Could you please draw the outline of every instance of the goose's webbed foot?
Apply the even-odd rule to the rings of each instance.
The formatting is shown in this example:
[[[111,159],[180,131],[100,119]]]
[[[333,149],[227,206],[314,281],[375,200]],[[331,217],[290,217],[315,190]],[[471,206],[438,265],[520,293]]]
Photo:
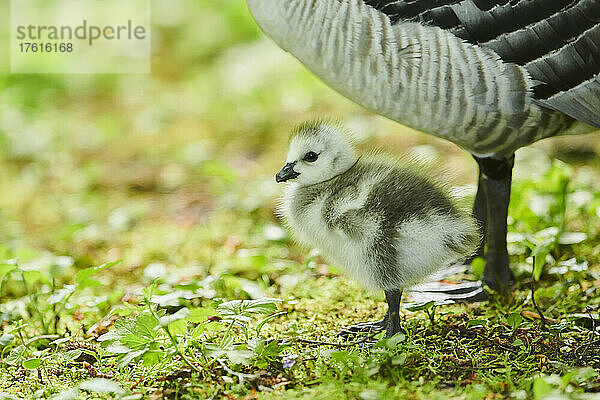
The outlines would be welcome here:
[[[383,320],[372,322],[361,322],[347,327],[341,330],[337,335],[337,336],[345,338],[363,333],[372,333],[379,332],[386,329],[388,319],[387,313]]]
[[[430,282],[417,285],[412,287],[408,290],[412,298],[415,303],[425,303],[430,301],[434,301],[438,304],[455,303],[471,303],[485,301],[488,299],[488,294],[484,287],[483,283],[479,281],[445,282],[442,281],[438,282]],[[405,305],[410,311],[410,306],[406,303]]]
[[[401,328],[399,316],[398,318],[393,318],[388,322],[388,326],[386,327],[386,331],[385,338],[390,338],[397,334],[398,333],[402,332],[403,333],[407,333]]]

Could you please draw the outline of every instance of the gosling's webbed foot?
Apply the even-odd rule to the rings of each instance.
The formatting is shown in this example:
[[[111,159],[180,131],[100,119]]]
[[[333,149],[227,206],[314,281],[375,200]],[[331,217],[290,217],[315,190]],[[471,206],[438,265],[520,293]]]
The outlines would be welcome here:
[[[399,321],[395,323],[389,323],[387,328],[375,331],[371,331],[372,333],[356,343],[356,346],[362,349],[369,350],[376,346],[380,341],[381,337],[378,333],[385,330],[385,334],[384,338],[388,339],[399,333],[406,335],[406,331],[401,327]]]
[[[358,347],[358,348],[366,350],[371,350],[379,341],[375,339],[368,339],[370,340],[362,341],[355,346]]]
[[[372,334],[364,342],[360,342],[359,346],[371,348],[376,342],[374,338],[378,333],[385,330],[385,337],[389,338],[400,332],[405,332],[401,329],[399,314],[400,302],[402,294],[402,290],[397,289],[385,290],[386,301],[388,304],[388,309],[383,320],[369,323],[360,323],[344,329],[337,335],[342,337],[355,336],[361,333],[368,333]]]

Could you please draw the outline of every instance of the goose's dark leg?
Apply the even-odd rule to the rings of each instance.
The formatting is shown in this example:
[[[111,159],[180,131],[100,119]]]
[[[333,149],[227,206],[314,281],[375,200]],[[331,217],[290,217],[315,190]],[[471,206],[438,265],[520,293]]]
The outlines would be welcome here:
[[[487,221],[486,241],[487,245],[486,264],[483,281],[494,290],[506,290],[514,280],[514,275],[510,269],[506,241],[508,209],[510,198],[512,171],[514,163],[514,154],[507,158],[476,158],[482,173],[480,184],[483,188],[487,205],[486,209]]]
[[[477,193],[475,198],[472,215],[477,221],[481,231],[482,239],[480,244],[476,252],[466,263],[470,263],[475,257],[484,257],[484,252],[486,240],[487,222],[487,203],[483,180],[483,174],[480,167],[479,169],[479,173]]]
[[[393,336],[397,333],[401,331],[399,314],[401,297],[402,297],[402,290],[393,290],[389,291],[385,291],[386,300],[388,304],[388,319],[386,329],[386,333],[385,337],[389,338]]]
[[[510,269],[506,243],[508,206],[510,198],[511,179],[514,156],[507,158],[482,158],[474,157],[479,165],[479,173],[478,188],[473,209],[473,214],[482,229],[483,239],[474,257],[483,256],[485,246],[487,243],[486,264],[483,280],[487,285],[496,290],[508,287],[514,279],[514,275]],[[431,287],[418,292],[422,299],[434,300],[438,301],[449,300],[460,302],[472,302],[483,301],[487,299],[487,295],[482,286],[481,282],[463,282],[458,284],[448,285],[441,285],[436,288]],[[414,294],[414,289],[409,292]]]

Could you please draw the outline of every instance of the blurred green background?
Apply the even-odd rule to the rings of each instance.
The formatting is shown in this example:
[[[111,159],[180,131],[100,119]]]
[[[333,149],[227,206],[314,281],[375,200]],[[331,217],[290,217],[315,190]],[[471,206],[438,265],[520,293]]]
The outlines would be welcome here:
[[[19,271],[0,277],[0,330],[7,333],[18,325],[27,338],[47,333],[42,316],[55,320],[51,332],[92,340],[100,321],[107,330],[114,321],[111,316],[142,309],[142,288],[157,280],[156,302],[165,310],[189,306],[213,316],[215,305],[224,300],[276,297],[285,300],[280,307],[285,313],[265,326],[264,337],[277,338],[302,335],[312,339],[336,340],[331,335],[351,323],[379,318],[385,311],[382,293],[367,293],[312,251],[295,246],[273,211],[282,188],[273,181],[285,158],[289,130],[300,121],[323,116],[338,119],[355,132],[362,149],[382,148],[391,153],[416,155],[435,164],[440,173],[469,202],[474,194],[477,166],[468,153],[448,142],[414,131],[363,110],[324,85],[291,56],[281,50],[258,30],[243,0],[153,0],[152,73],[148,75],[10,75],[8,46],[0,46],[0,264],[7,271],[18,259]],[[530,309],[532,253],[544,262],[544,275],[534,295],[549,318],[580,318],[588,304],[597,314],[600,258],[600,138],[599,134],[547,140],[518,151],[509,221],[509,251],[518,282],[516,292],[507,301],[443,307],[435,324],[421,311],[403,316],[412,337],[398,348],[407,363],[402,369],[390,364],[385,351],[364,359],[353,350],[336,352],[344,368],[338,375],[329,360],[331,352],[297,343],[280,354],[307,359],[285,373],[293,384],[282,396],[302,398],[379,398],[393,398],[449,398],[454,389],[463,398],[483,399],[486,391],[505,394],[519,388],[518,398],[532,397],[532,379],[541,372],[559,373],[571,355],[543,343],[536,350],[522,346],[522,358],[502,350],[490,351],[478,336],[450,337],[446,326],[457,326],[452,318],[491,325],[490,332],[508,332],[502,343],[514,338],[504,319]],[[38,398],[75,386],[88,372],[41,380],[34,369],[23,379],[20,357],[32,357],[34,353],[19,353],[18,341],[4,340],[0,389]],[[167,358],[148,369],[124,368],[114,379],[133,390],[144,377],[166,376],[181,366]],[[191,398],[215,397],[222,389],[236,398],[255,391],[253,385],[229,384],[210,378],[199,382],[208,391]],[[81,289],[71,298],[82,269],[119,259],[124,262],[98,273],[102,286]],[[588,333],[573,325],[569,332],[561,334],[579,356],[577,344],[588,341]],[[480,368],[480,376],[456,363],[455,356],[474,358],[473,366],[508,364],[504,370]],[[8,43],[9,1],[0,2],[0,42]],[[44,366],[66,370],[60,347],[44,357]],[[534,320],[523,325],[536,340],[544,336]],[[223,323],[206,328],[222,344]],[[161,387],[164,382],[152,379],[140,384],[139,389]],[[280,378],[279,356],[266,364]],[[113,373],[111,361],[101,363],[98,370]],[[549,372],[542,359],[560,360]],[[24,271],[35,278],[28,289]],[[457,379],[465,384],[460,390],[454,384]]]
[[[361,140],[364,148],[381,147],[392,153],[412,153],[436,162],[455,186],[467,187],[466,193],[472,193],[477,167],[468,154],[451,143],[416,132],[365,111],[328,88],[260,32],[242,0],[201,1],[183,0],[154,0],[153,5],[153,44],[152,75],[31,75],[9,74],[7,58],[3,57],[4,72],[0,78],[0,243],[7,256],[18,256],[22,262],[70,256],[77,267],[120,259],[125,261],[117,270],[127,274],[127,281],[137,281],[148,263],[162,263],[170,269],[189,267],[196,274],[238,273],[256,280],[262,268],[278,270],[275,260],[303,260],[304,252],[294,249],[288,250],[286,233],[280,229],[272,210],[280,189],[272,179],[285,157],[288,132],[293,125],[308,118],[324,115],[342,120]],[[517,179],[545,172],[556,142],[545,142],[518,155],[523,161],[516,173]],[[577,169],[578,173],[595,185],[598,135],[558,143],[585,143],[586,155],[591,156],[591,164]],[[256,264],[239,261],[255,254],[257,248],[264,260]],[[7,3],[2,4],[2,14],[8,23]],[[535,229],[544,227],[543,220],[535,223]],[[114,275],[115,282],[124,275]]]

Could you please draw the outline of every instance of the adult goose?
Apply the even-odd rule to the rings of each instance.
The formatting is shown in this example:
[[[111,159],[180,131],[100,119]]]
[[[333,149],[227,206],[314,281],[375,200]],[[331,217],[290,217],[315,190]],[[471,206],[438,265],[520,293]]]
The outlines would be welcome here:
[[[506,247],[507,219],[514,154],[518,148],[551,136],[589,133],[600,126],[600,0],[247,0],[251,12],[266,34],[334,89],[364,107],[407,126],[452,141],[472,154],[480,167],[479,184],[473,212],[485,232],[478,254],[482,254],[486,244],[484,282],[493,289],[506,289],[514,279]]]

